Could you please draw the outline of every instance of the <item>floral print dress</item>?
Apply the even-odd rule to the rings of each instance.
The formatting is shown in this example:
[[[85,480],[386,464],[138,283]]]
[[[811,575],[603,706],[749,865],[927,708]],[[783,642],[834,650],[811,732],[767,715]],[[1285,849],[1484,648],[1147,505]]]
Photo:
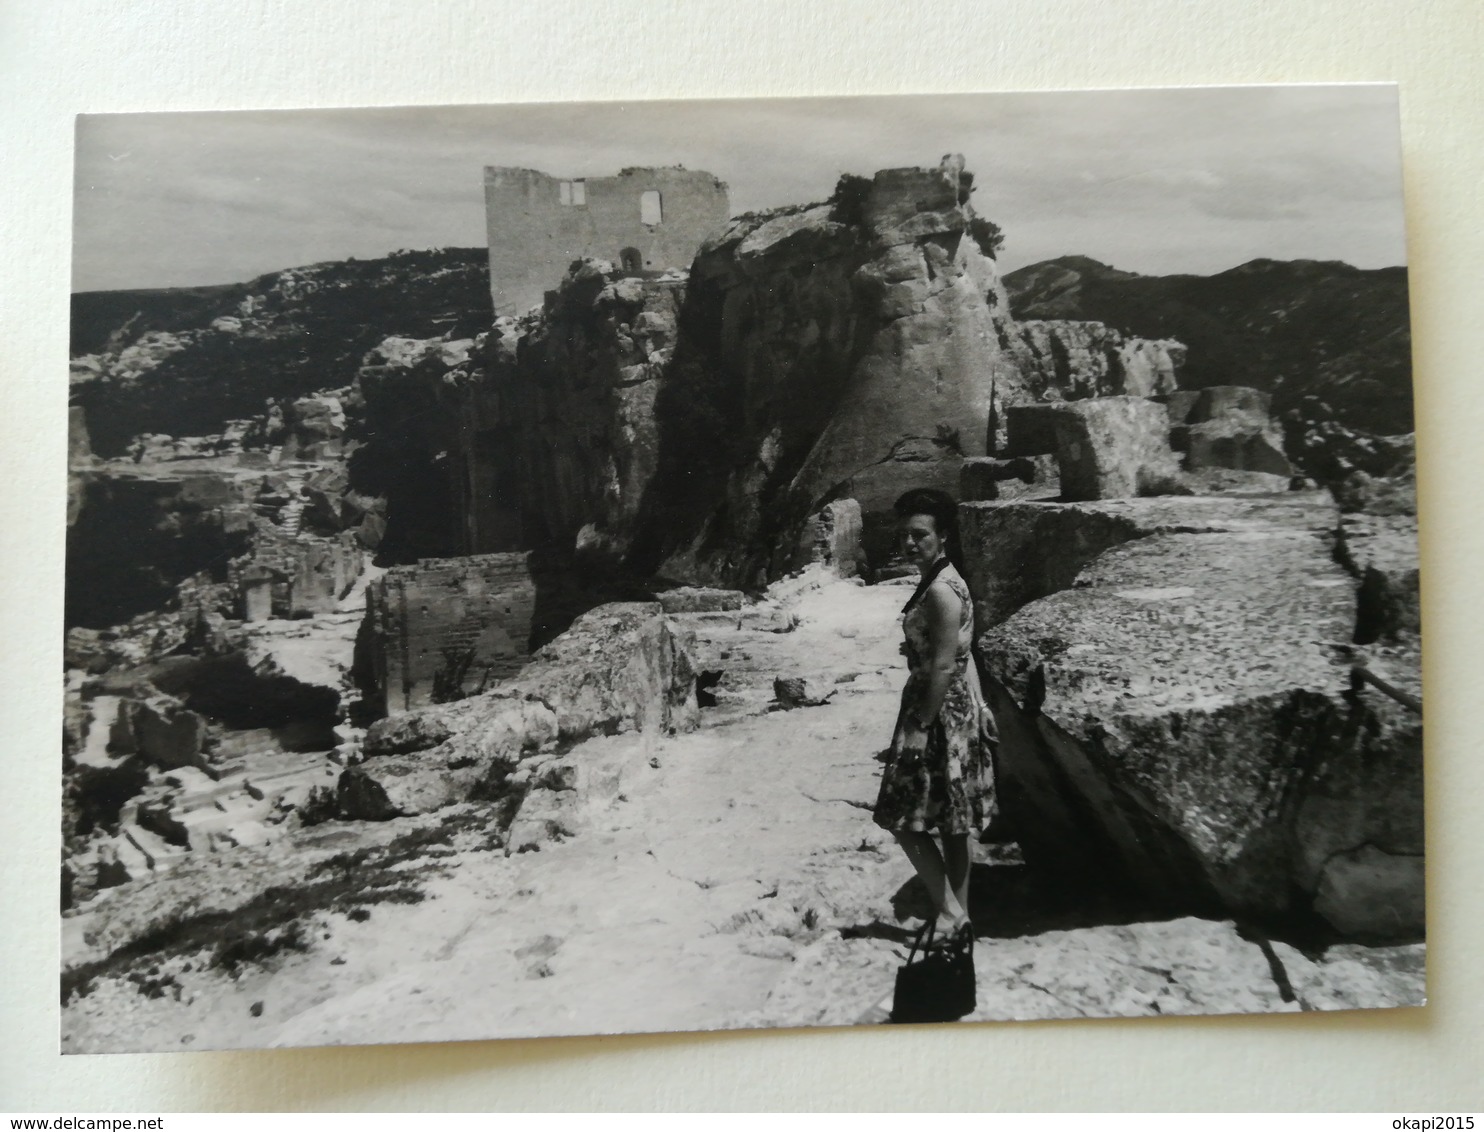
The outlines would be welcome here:
[[[938,832],[944,834],[974,834],[987,826],[995,811],[993,756],[998,737],[993,717],[985,702],[970,648],[973,637],[972,601],[966,583],[951,565],[944,568],[931,585],[947,585],[960,600],[962,610],[957,637],[957,664],[938,716],[928,729],[925,749],[914,750],[905,743],[908,713],[917,712],[928,689],[928,667],[932,657],[925,600],[913,600],[903,616],[906,655],[910,673],[902,695],[902,701],[874,812],[875,823],[894,832]]]

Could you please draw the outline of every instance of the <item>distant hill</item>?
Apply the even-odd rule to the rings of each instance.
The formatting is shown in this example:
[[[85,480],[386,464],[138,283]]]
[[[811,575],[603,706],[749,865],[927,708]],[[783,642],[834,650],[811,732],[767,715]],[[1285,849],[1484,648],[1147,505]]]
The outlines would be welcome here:
[[[121,455],[131,437],[147,431],[187,437],[219,433],[227,420],[262,414],[265,399],[293,397],[349,384],[365,352],[387,337],[473,337],[493,323],[486,250],[480,247],[398,252],[380,259],[336,261],[289,269],[243,283],[213,287],[78,293],[72,301],[73,403],[83,406],[95,451],[104,456]]]
[[[1307,394],[1323,398],[1343,424],[1383,435],[1413,430],[1407,276],[1405,267],[1362,270],[1340,262],[1255,260],[1217,275],[1144,276],[1119,270],[1086,257],[1068,256],[1018,269],[1005,277],[1014,316],[1019,319],[1071,319],[1100,321],[1141,337],[1181,339],[1190,348],[1182,383],[1191,388],[1234,383],[1271,391],[1277,412],[1293,407]]]
[[[76,292],[71,297],[71,334],[70,351],[72,356],[100,353],[119,343],[120,337],[134,337],[150,331],[178,331],[206,325],[215,317],[230,310],[249,293],[250,283],[236,283],[202,287]]]

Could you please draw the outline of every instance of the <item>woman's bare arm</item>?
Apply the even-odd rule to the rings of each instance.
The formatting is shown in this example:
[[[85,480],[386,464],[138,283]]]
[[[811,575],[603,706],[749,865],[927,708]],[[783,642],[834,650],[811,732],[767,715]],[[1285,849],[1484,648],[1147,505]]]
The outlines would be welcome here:
[[[962,612],[962,601],[948,584],[934,583],[924,597],[929,647],[929,655],[926,669],[927,685],[921,702],[914,712],[924,727],[929,726],[936,719],[957,666],[958,636]]]

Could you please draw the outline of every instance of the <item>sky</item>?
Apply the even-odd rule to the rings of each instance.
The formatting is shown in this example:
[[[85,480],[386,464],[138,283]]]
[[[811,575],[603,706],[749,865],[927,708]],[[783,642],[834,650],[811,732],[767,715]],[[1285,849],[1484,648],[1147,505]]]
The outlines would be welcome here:
[[[228,283],[308,262],[380,256],[400,248],[485,245],[482,170],[485,165],[525,166],[566,177],[603,176],[632,165],[675,165],[712,172],[728,183],[734,213],[827,198],[841,173],[937,163],[945,152],[962,152],[975,176],[974,208],[1005,231],[1004,270],[1075,253],[1145,274],[1215,273],[1255,258],[1342,260],[1365,269],[1405,263],[1396,87],[1374,84],[815,99],[559,104],[93,115],[77,119],[73,273],[74,291]]]

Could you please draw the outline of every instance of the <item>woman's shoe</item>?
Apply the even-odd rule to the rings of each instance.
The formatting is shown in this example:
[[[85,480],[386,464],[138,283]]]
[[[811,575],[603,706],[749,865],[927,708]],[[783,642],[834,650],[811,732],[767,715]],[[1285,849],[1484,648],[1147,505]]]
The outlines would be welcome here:
[[[966,956],[972,958],[975,938],[972,922],[966,918],[943,936],[943,949],[951,956]]]

